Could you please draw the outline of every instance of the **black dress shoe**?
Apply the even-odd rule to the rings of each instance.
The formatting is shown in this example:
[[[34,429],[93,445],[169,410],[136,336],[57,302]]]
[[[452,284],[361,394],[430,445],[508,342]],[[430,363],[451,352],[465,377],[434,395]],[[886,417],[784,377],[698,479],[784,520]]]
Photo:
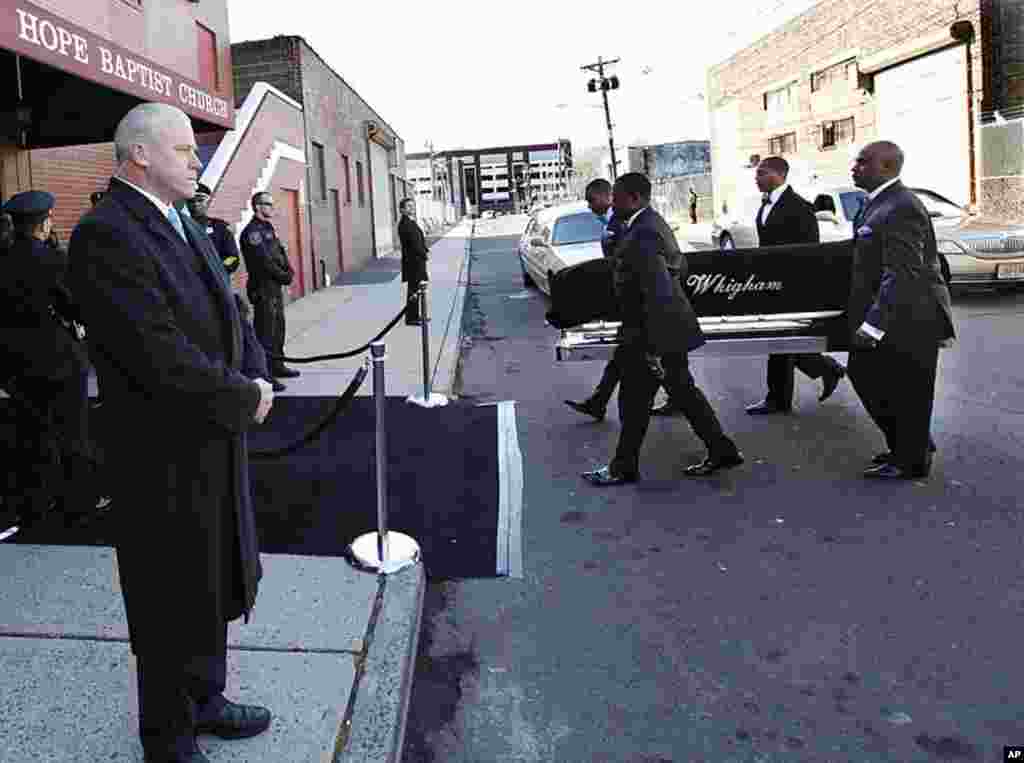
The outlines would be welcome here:
[[[871,463],[875,465],[880,465],[893,462],[893,454],[889,451],[884,451],[877,454],[871,459]],[[933,455],[937,450],[935,445],[932,442],[928,447],[928,453]],[[929,454],[929,461],[930,461],[931,456]]]
[[[904,468],[891,463],[884,463],[879,465],[868,468],[863,472],[863,476],[867,478],[889,480],[903,480],[922,479],[928,477],[930,470],[930,465],[926,465],[912,468]]]
[[[823,402],[831,396],[837,387],[839,383],[846,375],[846,368],[839,364],[836,368],[826,373],[823,379],[823,390],[819,398],[819,402]]]
[[[565,404],[576,411],[592,417],[598,421],[602,421],[606,415],[606,409],[598,406],[590,400],[586,400],[582,402],[578,402],[570,400],[564,400]]]
[[[280,382],[276,379],[271,379],[270,381],[273,392],[279,392],[283,391],[287,389],[286,385]]]
[[[650,416],[669,417],[683,416],[683,410],[669,402],[667,402],[659,406],[654,407],[650,411]]]
[[[788,408],[782,408],[767,399],[763,401],[746,407],[746,412],[751,415],[765,415],[779,413],[787,413],[791,410]]]
[[[238,704],[222,699],[218,702],[210,703],[216,707],[201,711],[195,727],[195,734],[212,734],[224,739],[238,739],[251,737],[260,734],[270,726],[271,714],[269,710],[259,706]]]
[[[699,463],[688,466],[684,470],[685,475],[691,477],[709,476],[720,470],[734,467],[744,463],[743,454],[737,451],[735,454],[723,457],[715,457],[709,456]]]
[[[582,477],[593,485],[600,486],[611,486],[638,482],[639,478],[639,473],[620,473],[613,471],[610,465],[591,471],[582,473]]]
[[[284,366],[281,366],[273,370],[272,375],[279,378],[296,378],[301,376],[301,372],[295,369],[288,368]]]

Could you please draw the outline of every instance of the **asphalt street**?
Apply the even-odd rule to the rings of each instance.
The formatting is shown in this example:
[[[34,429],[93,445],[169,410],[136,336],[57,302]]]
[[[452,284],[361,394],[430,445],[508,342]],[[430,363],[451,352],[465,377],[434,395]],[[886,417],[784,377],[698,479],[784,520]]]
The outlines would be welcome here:
[[[554,359],[555,330],[544,324],[545,296],[523,288],[514,247],[526,218],[506,217],[476,225],[465,315],[461,394],[480,401],[515,400],[525,476],[523,516],[524,580],[433,580],[427,594],[404,762],[713,763],[794,761],[878,763],[1002,760],[1002,745],[1024,744],[1024,662],[1020,659],[1024,614],[1021,493],[1024,481],[1024,293],[957,295],[954,300],[959,341],[941,356],[933,432],[939,448],[930,480],[894,484],[865,481],[859,474],[883,443],[847,380],[824,405],[816,402],[820,384],[798,375],[796,411],[789,416],[749,417],[742,407],[763,397],[765,359],[702,359],[693,363],[694,374],[748,460],[737,470],[698,481],[681,477],[681,467],[703,457],[702,447],[683,419],[653,420],[642,457],[642,483],[601,490],[581,481],[579,472],[608,461],[619,427],[615,410],[600,424],[570,411],[561,401],[587,397],[601,374],[601,363],[558,363]]]

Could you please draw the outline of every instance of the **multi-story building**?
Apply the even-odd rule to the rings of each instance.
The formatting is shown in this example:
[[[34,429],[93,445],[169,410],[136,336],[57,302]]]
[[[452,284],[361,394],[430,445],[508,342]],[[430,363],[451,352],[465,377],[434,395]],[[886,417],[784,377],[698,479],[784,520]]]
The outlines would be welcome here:
[[[409,154],[409,158],[418,162],[427,161],[426,168],[429,173],[429,160],[433,155],[435,194],[441,193],[446,185],[453,190],[452,200],[461,214],[471,214],[489,210],[512,212],[524,210],[536,202],[548,202],[572,196],[572,150],[570,141],[564,138],[552,143],[528,144],[477,149],[458,149],[426,153]],[[423,181],[430,182],[421,164],[418,170],[420,181],[417,194],[423,193]]]
[[[958,203],[974,206],[983,214],[1024,221],[1024,143],[1021,139],[1024,98],[1024,0],[964,0],[956,4],[937,0],[824,0],[709,71],[707,92],[712,126],[711,138],[716,206],[736,204],[755,193],[750,168],[759,157],[775,154],[786,156],[800,182],[849,183],[849,168],[857,150],[871,140],[886,139],[901,144],[907,157],[902,178],[909,184],[930,188]]]

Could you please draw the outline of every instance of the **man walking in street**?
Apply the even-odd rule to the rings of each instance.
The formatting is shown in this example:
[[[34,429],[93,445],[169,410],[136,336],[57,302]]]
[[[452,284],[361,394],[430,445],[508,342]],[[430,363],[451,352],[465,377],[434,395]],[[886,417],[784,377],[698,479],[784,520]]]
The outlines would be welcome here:
[[[272,714],[263,707],[238,704],[225,699],[227,624],[251,611],[262,574],[249,481],[246,431],[267,417],[273,401],[263,352],[248,324],[240,320],[210,241],[189,217],[179,214],[174,205],[193,196],[200,167],[193,130],[186,114],[173,106],[149,103],[132,108],[115,131],[116,174],[103,201],[81,219],[71,238],[69,281],[80,305],[101,386],[110,392],[106,404],[110,433],[106,446],[114,483],[115,548],[132,650],[136,658],[140,734],[146,763],[209,763],[195,742],[197,733],[230,739],[254,736],[269,728]]]
[[[760,162],[756,170],[756,184],[762,195],[762,203],[755,220],[761,247],[791,244],[818,243],[821,238],[813,207],[788,185],[789,163],[781,157],[767,157]],[[760,415],[791,411],[794,392],[794,367],[813,379],[823,378],[823,390],[818,401],[825,401],[834,391],[846,372],[842,365],[830,357],[820,353],[771,354],[767,364],[767,396],[760,402],[746,407],[747,414]]]
[[[864,477],[899,480],[927,478],[933,461],[930,428],[940,344],[947,347],[955,335],[949,290],[942,277],[933,225],[929,214],[917,196],[903,185],[899,177],[905,157],[896,143],[880,141],[865,146],[857,156],[851,173],[855,185],[868,192],[867,202],[854,222],[855,245],[848,316],[853,337],[849,360],[850,379],[866,410],[884,435],[888,450],[875,456]]]
[[[291,284],[294,276],[284,245],[277,236],[272,220],[274,213],[274,201],[270,192],[255,193],[250,202],[255,215],[241,233],[242,252],[248,273],[246,288],[249,299],[253,306],[255,333],[266,352],[274,391],[284,391],[285,385],[278,380],[300,376],[300,372],[285,366],[283,360],[286,328],[283,293],[283,288]]]
[[[406,198],[400,202],[401,217],[398,228],[401,250],[401,278],[407,285],[407,300],[406,325],[415,326],[421,325],[421,320],[419,300],[414,298],[424,281],[428,280],[427,264],[429,256],[429,251],[425,241],[424,233],[416,221],[416,212],[414,199]]]
[[[698,196],[693,186],[690,186],[689,191],[689,208],[691,223],[696,225],[697,221],[697,216]]]
[[[650,205],[651,183],[642,173],[625,173],[613,186],[613,208],[626,219],[626,228],[615,257],[615,290],[622,318],[619,334],[621,387],[619,397],[621,431],[614,459],[607,465],[581,475],[594,485],[607,486],[636,482],[640,478],[639,454],[650,421],[651,407],[659,383],[663,383],[709,451],[706,459],[683,470],[687,476],[705,476],[743,463],[743,458],[731,439],[724,434],[713,410],[688,369],[688,353],[704,344],[705,339],[682,285],[687,265],[669,226]]]

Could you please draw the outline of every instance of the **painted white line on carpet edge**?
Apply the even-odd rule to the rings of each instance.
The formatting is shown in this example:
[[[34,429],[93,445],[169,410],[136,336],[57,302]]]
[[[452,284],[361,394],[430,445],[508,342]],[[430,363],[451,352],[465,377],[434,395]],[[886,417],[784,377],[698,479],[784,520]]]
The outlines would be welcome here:
[[[521,522],[522,524],[523,468],[515,418],[515,401],[502,401],[498,403],[498,427],[499,507],[497,557],[497,569],[510,577],[522,579],[523,575]]]

